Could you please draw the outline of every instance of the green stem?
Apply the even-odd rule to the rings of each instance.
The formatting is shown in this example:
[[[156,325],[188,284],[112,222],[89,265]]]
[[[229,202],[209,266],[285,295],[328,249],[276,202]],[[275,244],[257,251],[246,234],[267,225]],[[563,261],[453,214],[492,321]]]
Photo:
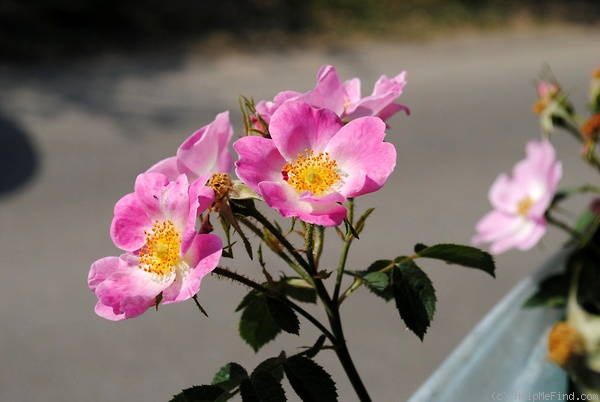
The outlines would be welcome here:
[[[322,302],[326,311],[332,332],[335,340],[331,340],[338,358],[360,401],[363,402],[370,402],[371,399],[351,357],[345,339],[339,309],[340,306],[331,299],[321,279],[316,277],[315,282],[315,287],[317,294]]]
[[[271,247],[269,248],[274,252],[285,262],[297,273],[305,280],[312,285],[312,278],[300,267],[282,250],[275,250]],[[265,234],[257,227],[251,222],[245,218],[239,216],[238,221],[242,223],[258,236],[262,238]]]
[[[316,274],[317,272],[314,249],[315,249],[315,229],[314,231],[315,225],[313,224],[306,224],[305,229],[305,237],[306,255],[310,269],[310,273]]]
[[[330,297],[321,279],[316,277],[315,284],[316,292],[323,304],[327,314],[333,336],[333,339],[330,338],[337,356],[360,401],[363,402],[370,402],[371,399],[350,355],[343,332],[341,318],[339,311],[339,307]]]
[[[342,248],[340,256],[340,260],[338,266],[335,286],[333,296],[333,303],[337,306],[339,302],[340,291],[350,246],[354,238],[351,234],[347,234],[343,240]],[[353,199],[349,197],[347,206],[348,212],[348,220],[351,226],[353,224],[353,220],[354,206]]]
[[[317,234],[315,244],[316,251],[315,249],[316,268],[318,269],[319,263],[322,253],[324,246],[324,239],[325,227],[321,226],[317,226]]]
[[[580,237],[580,233],[573,229],[567,224],[557,219],[551,215],[547,212],[545,216],[548,223],[553,225],[569,234],[573,239],[577,239]]]
[[[263,215],[256,209],[253,203],[246,203],[242,208],[244,209],[245,215],[249,216],[255,219],[274,236],[288,251],[302,268],[309,272],[310,272],[310,267],[307,261],[300,255],[296,249],[278,229]],[[237,202],[235,206],[239,206]]]
[[[339,360],[358,397],[361,402],[370,402],[371,399],[365,386],[358,372],[350,355],[343,332],[339,312],[336,308],[334,315],[329,317],[332,330],[337,342],[334,345],[334,349]]]
[[[339,303],[340,291],[343,277],[347,258],[351,243],[351,239],[346,238],[343,243],[338,268],[336,280],[335,287],[333,295],[333,303],[338,306]]]
[[[574,194],[596,193],[600,193],[600,187],[598,187],[587,184],[576,188],[574,188],[563,190],[560,192],[565,194],[565,196],[570,196]]]

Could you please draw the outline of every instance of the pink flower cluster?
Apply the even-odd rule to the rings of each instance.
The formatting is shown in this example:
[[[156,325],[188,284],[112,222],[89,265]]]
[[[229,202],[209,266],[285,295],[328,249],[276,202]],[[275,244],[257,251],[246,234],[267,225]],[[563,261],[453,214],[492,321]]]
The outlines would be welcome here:
[[[392,79],[382,76],[375,85],[372,95],[360,98],[360,82],[357,78],[341,83],[334,68],[327,65],[321,68],[316,89],[304,94],[288,91],[280,93],[273,102],[259,102],[256,108],[268,125],[270,137],[246,136],[232,144],[239,157],[235,163],[237,177],[269,205],[285,217],[296,217],[308,223],[326,226],[339,226],[347,216],[343,204],[347,199],[376,191],[383,186],[396,165],[396,151],[393,145],[384,141],[386,125],[384,121],[400,110],[409,111],[406,107],[395,103],[405,84],[405,72]],[[125,196],[116,203],[110,234],[115,245],[123,251],[121,255],[102,258],[92,264],[88,278],[89,287],[97,296],[96,314],[111,320],[120,320],[138,316],[154,305],[179,302],[194,296],[199,291],[201,279],[216,268],[222,253],[222,241],[218,236],[196,229],[199,216],[210,212],[215,198],[215,190],[206,184],[214,173],[229,174],[235,164],[228,147],[234,134],[227,111],[216,116],[213,122],[194,133],[179,147],[175,156],[164,159],[137,177],[133,193]]]

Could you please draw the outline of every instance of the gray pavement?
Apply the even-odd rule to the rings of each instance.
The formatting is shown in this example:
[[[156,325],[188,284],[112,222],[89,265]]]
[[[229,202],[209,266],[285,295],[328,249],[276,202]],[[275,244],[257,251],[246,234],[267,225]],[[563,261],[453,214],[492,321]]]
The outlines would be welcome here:
[[[398,147],[398,165],[387,186],[379,193],[358,199],[358,208],[378,207],[350,255],[350,266],[359,270],[377,258],[390,258],[410,252],[414,243],[469,242],[478,219],[489,210],[486,194],[494,178],[524,156],[525,143],[539,134],[537,119],[529,110],[535,98],[532,80],[547,62],[581,109],[586,101],[589,72],[600,62],[600,29],[573,27],[547,30],[475,35],[424,43],[393,42],[255,54],[150,54],[134,56],[107,56],[43,67],[0,67],[0,163],[7,178],[0,180],[0,401],[165,401],[184,387],[208,382],[222,364],[234,360],[249,368],[284,349],[290,353],[304,344],[292,335],[282,335],[256,355],[237,337],[238,314],[233,312],[244,291],[236,285],[210,277],[204,279],[199,299],[211,317],[201,316],[192,301],[151,311],[138,318],[115,324],[94,316],[95,297],[86,286],[88,267],[97,258],[118,253],[108,235],[114,202],[132,189],[135,176],[160,159],[171,155],[187,136],[225,109],[230,109],[237,134],[241,133],[237,101],[238,93],[264,100],[285,89],[311,90],[318,68],[327,62],[336,66],[342,78],[360,77],[366,94],[380,74],[394,75],[407,69],[409,81],[401,100],[413,110],[410,117],[398,116],[390,120],[388,139]],[[512,251],[498,257],[497,280],[475,271],[439,264],[423,264],[438,291],[438,310],[423,343],[405,329],[392,303],[386,304],[360,289],[343,309],[349,346],[374,401],[405,401],[495,303],[523,277],[532,272],[559,247],[565,236],[553,230],[540,246],[528,253]],[[597,179],[578,162],[577,147],[565,134],[554,139],[564,166],[563,187]],[[341,402],[356,399],[332,353],[325,352],[316,358],[337,380]],[[238,253],[239,259],[223,263],[258,278],[259,267]],[[339,244],[331,232],[325,253],[325,264],[335,266]],[[301,330],[308,344],[315,332],[304,322]],[[572,203],[574,212],[588,200]]]

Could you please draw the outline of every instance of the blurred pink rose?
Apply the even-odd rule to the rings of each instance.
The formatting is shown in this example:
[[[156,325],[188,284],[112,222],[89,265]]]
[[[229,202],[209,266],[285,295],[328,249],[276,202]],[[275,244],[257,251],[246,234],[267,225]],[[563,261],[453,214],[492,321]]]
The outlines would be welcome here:
[[[546,231],[547,223],[544,215],[551,203],[555,193],[557,185],[562,175],[562,163],[556,160],[555,150],[548,140],[531,140],[526,147],[526,158],[515,165],[511,176],[504,174],[500,175],[493,184],[489,193],[489,199],[494,209],[482,218],[476,226],[477,235],[472,239],[473,244],[478,245],[485,243],[491,243],[490,251],[494,254],[498,254],[512,248],[527,250],[536,245]]]

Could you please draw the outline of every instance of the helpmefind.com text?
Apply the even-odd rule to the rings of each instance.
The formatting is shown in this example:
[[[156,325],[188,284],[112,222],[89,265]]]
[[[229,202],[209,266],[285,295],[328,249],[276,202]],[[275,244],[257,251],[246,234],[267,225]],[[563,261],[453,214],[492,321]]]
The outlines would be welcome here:
[[[600,400],[597,394],[578,394],[574,392],[569,393],[553,392],[516,392],[512,393],[500,392],[494,392],[492,395],[492,401],[598,401]]]

